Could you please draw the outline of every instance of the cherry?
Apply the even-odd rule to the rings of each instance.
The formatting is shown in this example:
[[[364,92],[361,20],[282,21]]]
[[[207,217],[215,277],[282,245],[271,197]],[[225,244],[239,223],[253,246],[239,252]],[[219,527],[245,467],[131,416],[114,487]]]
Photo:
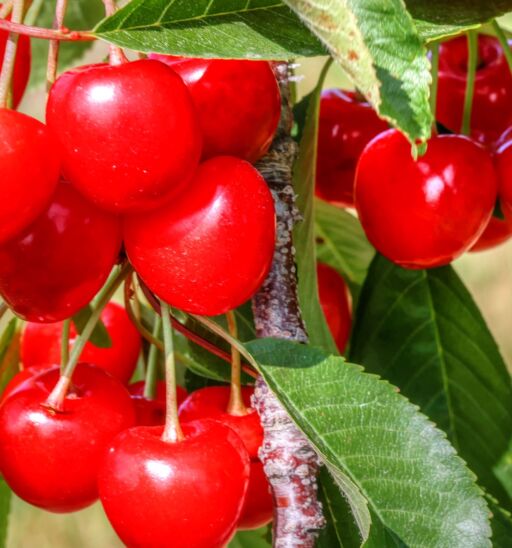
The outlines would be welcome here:
[[[39,322],[55,322],[69,317],[86,305],[103,285],[117,259],[121,243],[120,223],[118,219],[100,210],[84,199],[68,183],[60,183],[50,204],[34,223],[16,237],[0,246],[0,293],[9,306],[24,320]]]
[[[478,64],[476,74],[471,121],[472,135],[481,142],[492,144],[512,122],[512,79],[504,53],[497,38],[480,34],[478,38]],[[437,108],[436,113],[438,121],[452,131],[457,132],[461,129],[467,72],[468,54],[466,37],[462,36],[441,43],[439,50],[439,66]]]
[[[354,205],[354,179],[356,166],[359,156],[368,142],[379,133],[388,129],[388,124],[380,119],[369,103],[359,97],[357,93],[339,89],[330,89],[322,91],[320,106],[316,184],[316,195],[325,200],[337,205],[349,207]]]
[[[508,221],[512,223],[512,139],[504,141],[495,154],[495,162],[498,179],[500,201],[503,212]]]
[[[157,206],[184,187],[197,166],[201,150],[200,130],[192,102],[186,87],[178,76],[163,63],[150,60],[141,60],[121,65],[91,65],[69,71],[60,76],[50,91],[46,114],[48,126],[54,131],[62,144],[64,154],[63,175],[86,196],[100,206],[116,212],[138,211]]]
[[[348,289],[342,277],[334,269],[327,265],[322,263],[317,263],[318,288],[320,303],[330,330],[340,353],[344,352],[350,334],[352,321],[350,299]]]
[[[130,320],[124,308],[116,303],[110,301],[101,313],[101,319],[109,334],[111,341],[111,346],[107,348],[99,348],[88,341],[80,357],[80,361],[91,363],[104,369],[126,384],[132,376],[136,366],[141,347],[141,339],[137,330]],[[25,368],[41,364],[50,364],[61,363],[61,350],[62,322],[49,324],[33,323],[27,323],[23,331],[21,343],[21,360]],[[72,323],[70,329],[70,349],[77,338],[77,331]]]
[[[59,368],[54,368],[26,381],[6,399],[0,408],[0,470],[10,488],[22,499],[34,505],[53,512],[71,512],[88,506],[97,499],[97,475],[100,463],[110,442],[116,434],[133,425],[135,419],[132,402],[126,389],[119,381],[101,369],[89,364],[79,364],[74,374],[72,388],[65,399],[63,412],[57,412],[44,406],[46,400],[59,378]]]
[[[45,364],[22,369],[15,374],[8,383],[5,388],[1,395],[0,400],[0,405],[13,393],[21,386],[24,381],[31,379],[41,373],[46,371],[50,368],[56,367],[53,365],[47,365]]]
[[[486,250],[496,247],[508,240],[512,237],[512,218],[506,219],[508,218],[502,219],[492,216],[489,221],[489,222],[481,236],[471,248],[470,251],[474,252]]]
[[[13,237],[36,219],[47,206],[57,185],[59,177],[60,160],[58,146],[44,125],[29,116],[7,109],[0,109],[0,245]]]
[[[254,163],[268,151],[279,122],[281,107],[280,92],[270,64],[265,61],[207,59],[191,59],[155,54],[150,54],[151,58],[159,60],[167,64],[182,77],[189,89],[198,113],[204,140],[203,159],[221,155],[235,156]]]
[[[492,160],[488,152],[465,136],[445,135],[434,137],[429,141],[427,153],[416,161],[412,158],[410,145],[404,136],[396,130],[388,130],[372,140],[361,155],[356,172],[355,199],[360,219],[369,240],[382,254],[399,265],[409,268],[428,268],[447,264],[459,256],[473,245],[483,231],[493,211],[497,193],[497,184]]]
[[[264,180],[254,167],[243,160],[230,157],[217,157],[202,164],[190,184],[190,192],[179,195],[171,204],[151,213],[127,218],[124,225],[124,231],[126,250],[131,263],[150,290],[170,305],[191,313],[210,315],[221,314],[240,305],[253,295],[266,277],[272,263],[275,235],[275,217],[273,199]]]
[[[142,426],[152,426],[163,425],[165,422],[166,400],[166,385],[164,381],[157,381],[155,399],[149,399],[144,396],[145,381],[139,381],[129,385],[128,389],[130,393],[135,407],[136,417],[136,424]],[[177,386],[177,402],[179,406],[187,397],[187,391],[180,386]]]
[[[98,479],[100,498],[108,518],[122,541],[128,546],[171,546],[193,548],[219,548],[226,545],[234,532],[239,517],[248,483],[249,461],[247,453],[240,438],[229,428],[215,421],[203,420],[183,424],[184,440],[174,443],[164,442],[161,438],[163,427],[159,426],[148,427],[140,426],[124,431],[114,439],[101,467]]]

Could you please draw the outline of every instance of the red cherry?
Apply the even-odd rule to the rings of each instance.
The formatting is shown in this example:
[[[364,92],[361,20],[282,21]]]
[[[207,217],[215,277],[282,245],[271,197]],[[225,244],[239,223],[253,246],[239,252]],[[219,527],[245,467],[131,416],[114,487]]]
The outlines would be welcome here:
[[[508,219],[501,219],[494,216],[490,218],[489,222],[481,236],[471,248],[470,252],[476,252],[490,249],[500,245],[512,237],[512,218]]]
[[[166,400],[166,385],[164,381],[157,381],[155,399],[147,399],[144,395],[145,381],[139,381],[129,385],[128,389],[130,393],[135,407],[136,417],[136,424],[142,426],[156,426],[165,424]],[[177,386],[177,402],[179,406],[187,397],[187,391],[180,386]]]
[[[33,118],[9,109],[0,109],[0,244],[13,237],[36,219],[48,205],[57,185],[59,177],[60,159],[57,145],[45,126]]]
[[[193,548],[219,548],[226,545],[234,532],[247,488],[249,469],[249,458],[241,440],[231,429],[217,422],[205,420],[183,424],[184,440],[176,443],[166,443],[161,438],[163,427],[136,427],[123,432],[113,441],[101,467],[98,479],[100,498],[108,518],[123,542],[128,546],[171,546]]]
[[[492,160],[488,152],[468,138],[455,135],[445,135],[431,138],[426,154],[416,161],[412,158],[410,145],[404,136],[396,130],[389,130],[376,137],[366,148],[361,156],[357,167],[355,193],[356,205],[364,230],[371,243],[385,256],[399,265],[409,268],[428,268],[447,264],[469,249],[484,230],[493,210],[497,193],[497,184]]]
[[[16,237],[0,246],[0,293],[9,306],[24,320],[39,322],[55,322],[69,317],[86,305],[103,285],[117,259],[121,242],[120,223],[118,219],[100,210],[84,199],[68,183],[60,183],[49,206],[34,223]]]
[[[238,522],[238,529],[245,530],[250,530],[259,528],[271,522],[273,518],[273,500],[270,485],[264,471],[263,464],[258,460],[251,459],[251,463],[249,483],[242,514]]]
[[[125,223],[125,244],[129,259],[149,289],[172,306],[191,313],[210,315],[221,314],[242,304],[254,294],[266,277],[272,263],[275,235],[275,219],[273,199],[264,180],[254,167],[242,160],[230,157],[217,157],[202,164],[190,184],[190,191],[179,195],[171,205],[145,215],[128,217]]]
[[[504,214],[507,219],[512,223],[512,138],[511,140],[505,141],[503,143],[497,151],[495,155],[495,163],[498,180],[499,193],[501,206]]]
[[[281,107],[280,92],[270,64],[264,61],[205,59],[191,59],[154,54],[150,54],[151,58],[157,59],[167,64],[182,77],[189,89],[198,113],[204,140],[203,159],[221,155],[235,156],[254,163],[268,151],[279,122]]]
[[[55,368],[24,382],[0,407],[0,470],[9,486],[19,497],[36,506],[55,512],[70,512],[86,507],[97,499],[97,475],[100,463],[110,442],[116,434],[133,425],[135,419],[132,403],[126,388],[116,379],[100,369],[88,364],[79,364],[73,376],[73,387],[64,402],[64,412],[56,412],[48,409],[43,405],[59,377],[59,369]]]
[[[367,143],[379,133],[388,129],[388,124],[380,119],[369,103],[362,100],[354,92],[337,89],[330,89],[322,92],[320,107],[316,184],[316,195],[325,200],[337,205],[349,207],[354,205],[354,180],[356,165],[359,157]]]
[[[99,348],[88,341],[80,357],[80,361],[91,363],[104,369],[126,384],[132,376],[136,366],[141,347],[141,339],[137,330],[130,320],[124,308],[116,303],[112,302],[107,304],[102,313],[101,318],[110,336],[112,345],[107,348]],[[62,328],[62,322],[49,324],[33,323],[27,323],[23,331],[21,343],[21,360],[25,368],[41,364],[51,364],[60,363]],[[71,323],[70,330],[70,349],[76,340],[77,334],[75,327]]]
[[[116,66],[102,65],[90,65],[63,73],[51,89],[47,107],[47,123],[59,138],[64,150],[63,173],[83,194],[102,207],[118,212],[137,211],[161,205],[162,201],[184,187],[196,169],[201,151],[200,131],[193,105],[186,87],[178,76],[162,62],[141,60]]]
[[[472,135],[480,141],[489,144],[496,140],[499,136],[512,122],[512,79],[504,53],[497,38],[481,34],[478,37],[478,64],[476,74],[471,122]],[[436,116],[439,122],[452,131],[459,132],[461,127],[466,84],[468,55],[467,50],[467,40],[464,35],[442,43],[439,49],[439,66],[437,108]]]
[[[9,382],[2,393],[0,399],[0,405],[12,394],[27,380],[31,379],[41,373],[46,371],[50,368],[56,367],[53,365],[47,365],[45,364],[23,369],[14,375]]]
[[[349,293],[348,289],[342,277],[338,274],[336,270],[325,264],[317,263],[318,289],[320,302],[330,330],[340,353],[344,352],[350,335],[352,320],[351,307]]]

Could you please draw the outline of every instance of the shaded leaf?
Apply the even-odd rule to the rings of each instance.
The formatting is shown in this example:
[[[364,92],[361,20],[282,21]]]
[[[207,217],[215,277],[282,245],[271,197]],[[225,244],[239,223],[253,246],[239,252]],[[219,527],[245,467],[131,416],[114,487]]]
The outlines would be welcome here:
[[[93,331],[89,340],[94,346],[101,348],[109,348],[113,345],[109,334],[104,324],[100,319],[97,323]],[[73,316],[72,320],[78,333],[81,334],[87,323],[93,311],[92,306],[88,304]]]
[[[244,531],[238,531],[227,547],[229,548],[270,548],[272,543],[268,541],[268,527],[264,527],[256,530]]]
[[[512,517],[510,513],[499,506],[496,500],[490,496],[486,496],[487,502],[492,513],[491,523],[492,531],[492,542],[493,548],[510,548],[512,536]]]

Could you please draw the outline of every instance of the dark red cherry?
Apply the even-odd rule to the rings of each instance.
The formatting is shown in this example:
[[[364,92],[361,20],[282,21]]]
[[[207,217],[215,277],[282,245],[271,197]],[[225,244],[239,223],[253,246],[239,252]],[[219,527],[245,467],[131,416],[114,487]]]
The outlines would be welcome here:
[[[327,265],[322,263],[317,263],[317,268],[319,299],[328,325],[340,353],[344,352],[351,331],[352,319],[349,291],[342,277],[334,269]]]
[[[512,79],[504,53],[497,38],[481,34],[478,37],[478,64],[476,74],[471,121],[472,136],[483,143],[492,144],[512,122]],[[437,107],[436,115],[439,122],[454,133],[460,131],[464,104],[468,57],[466,36],[461,36],[440,44]]]
[[[500,201],[503,212],[509,221],[512,222],[512,140],[504,141],[495,154],[495,162],[498,178],[498,182]]]
[[[60,157],[57,143],[43,124],[33,118],[9,109],[0,109],[0,244],[13,237],[35,220],[46,208],[57,185],[59,177]]]
[[[101,369],[88,364],[79,364],[74,374],[72,388],[65,400],[63,412],[56,412],[45,407],[44,403],[59,378],[59,368],[55,368],[26,381],[6,399],[0,408],[0,471],[10,488],[21,498],[29,503],[53,512],[71,512],[88,506],[98,498],[97,477],[99,466],[109,444],[115,435],[133,425],[135,420],[132,402],[126,389],[119,381]]]
[[[221,314],[245,302],[255,293],[267,275],[272,262],[275,236],[275,219],[273,199],[264,180],[255,168],[245,161],[231,157],[218,157],[207,161],[200,166],[189,186],[189,191],[178,196],[171,204],[148,214],[128,217],[125,221],[124,230],[126,250],[130,261],[149,289],[172,306],[191,313],[210,315]]]
[[[281,105],[279,89],[270,64],[265,61],[202,59],[184,58],[153,54],[149,56],[167,64],[182,77],[189,89],[198,113],[204,140],[203,159],[221,155],[237,156],[250,162],[256,162],[268,151],[279,122]]]
[[[94,346],[91,342],[87,343],[80,357],[80,361],[91,363],[104,369],[126,384],[132,376],[136,366],[141,347],[141,339],[139,333],[130,320],[124,308],[117,303],[111,302],[104,309],[101,314],[101,319],[109,334],[112,346],[105,348]],[[60,363],[62,327],[62,322],[49,324],[33,323],[29,322],[25,326],[22,334],[21,345],[21,359],[25,368],[39,365]],[[70,349],[76,340],[77,334],[73,322],[70,327]]]
[[[481,251],[490,249],[500,245],[508,240],[512,237],[512,217],[503,219],[492,216],[489,221],[489,222],[484,231],[475,244],[471,247],[470,251],[473,252]]]
[[[227,544],[235,530],[247,488],[249,469],[249,459],[243,443],[234,431],[218,422],[205,420],[183,424],[184,440],[174,443],[166,443],[161,438],[163,426],[146,427],[141,426],[127,430],[116,437],[104,459],[98,478],[100,498],[108,518],[124,544],[128,546],[160,547],[171,546],[193,548],[221,548]]]
[[[14,68],[12,79],[12,104],[13,108],[17,108],[23,96],[27,86],[30,74],[31,62],[31,48],[30,37],[21,34],[18,39]],[[0,29],[0,69],[4,57],[5,49],[9,33]],[[10,16],[6,19],[10,20]],[[0,121],[0,128],[2,124]]]
[[[164,381],[157,381],[155,399],[149,399],[144,396],[145,381],[139,381],[129,385],[128,389],[130,393],[135,407],[136,417],[136,424],[142,426],[156,426],[165,424],[166,400],[166,385]],[[187,391],[180,386],[177,386],[177,402],[179,406],[187,397]]]
[[[355,201],[361,222],[368,238],[378,251],[399,265],[409,268],[429,268],[449,263],[471,247],[482,233],[492,214],[497,194],[497,183],[492,159],[487,151],[469,139],[462,136],[448,135],[434,137],[429,141],[427,153],[415,161],[411,155],[411,146],[403,135],[395,130],[389,130],[376,137],[365,149],[360,158],[356,172]]]
[[[116,212],[139,211],[161,205],[162,201],[185,187],[197,166],[201,151],[201,136],[196,114],[187,89],[180,78],[165,64],[149,60],[140,60],[122,65],[91,65],[69,71],[60,76],[50,91],[46,115],[48,125],[60,140],[64,152],[63,173],[82,193],[98,205]]]
[[[330,89],[322,92],[320,108],[316,181],[316,192],[317,196],[334,204],[346,207],[354,206],[354,178],[357,161],[366,144],[375,136],[388,128],[388,124],[380,119],[369,103],[359,97],[357,93],[338,89]]]
[[[251,459],[251,463],[249,483],[244,505],[237,527],[242,530],[250,530],[259,528],[271,522],[273,518],[273,500],[270,485],[264,472],[263,465],[259,460]]]
[[[9,306],[23,319],[35,322],[55,322],[69,317],[88,304],[106,280],[118,257],[121,243],[120,223],[117,218],[100,210],[81,196],[68,183],[60,183],[47,209],[26,229],[17,236],[0,246],[0,293]]]

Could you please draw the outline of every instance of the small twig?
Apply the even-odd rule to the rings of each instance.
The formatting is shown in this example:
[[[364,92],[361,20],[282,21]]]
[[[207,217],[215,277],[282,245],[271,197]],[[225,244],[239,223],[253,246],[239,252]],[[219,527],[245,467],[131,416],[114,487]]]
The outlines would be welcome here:
[[[470,135],[471,127],[471,120],[476,70],[478,62],[478,35],[476,31],[468,31],[467,35],[468,51],[467,77],[464,104],[463,117],[461,129],[461,133],[464,135]]]
[[[4,108],[8,106],[12,79],[15,63],[17,47],[19,35],[15,32],[11,31],[8,36],[5,49],[0,76],[0,108]],[[13,5],[12,18],[12,23],[19,23],[22,21],[24,13],[24,0],[15,0]]]
[[[90,31],[73,31],[66,28],[59,30],[49,29],[22,24],[14,21],[9,21],[4,19],[0,19],[0,30],[4,30],[10,32],[22,35],[30,36],[35,38],[51,40],[72,41],[92,41],[98,38]]]
[[[506,36],[502,28],[501,28],[495,19],[492,23],[493,28],[499,41],[501,45],[507,62],[509,67],[509,70],[512,74],[512,51],[509,44]]]
[[[231,346],[231,377],[230,398],[228,404],[227,412],[231,415],[242,416],[247,415],[248,411],[243,400],[241,388],[241,363],[240,352],[235,346]],[[229,333],[234,339],[238,339],[238,330],[235,315],[233,311],[229,311],[226,315],[228,325]]]
[[[109,46],[109,61],[111,65],[120,65],[127,62],[127,59],[122,49],[118,46],[111,44]],[[107,17],[111,16],[116,12],[115,0],[102,0],[105,8],[105,13]]]
[[[52,85],[55,81],[57,72],[58,60],[60,41],[55,39],[50,41],[49,46],[47,69],[47,89],[49,90]],[[61,31],[63,27],[65,14],[67,7],[67,0],[57,0],[55,13],[55,17],[53,23],[53,29]]]
[[[430,105],[431,111],[435,121],[436,113],[437,98],[438,86],[438,79],[439,57],[439,42],[435,42],[430,46],[431,56],[431,70],[432,80],[430,88]]]
[[[72,320],[69,318],[64,320],[62,325],[61,344],[61,368],[63,372],[69,358],[69,345],[70,325]]]

